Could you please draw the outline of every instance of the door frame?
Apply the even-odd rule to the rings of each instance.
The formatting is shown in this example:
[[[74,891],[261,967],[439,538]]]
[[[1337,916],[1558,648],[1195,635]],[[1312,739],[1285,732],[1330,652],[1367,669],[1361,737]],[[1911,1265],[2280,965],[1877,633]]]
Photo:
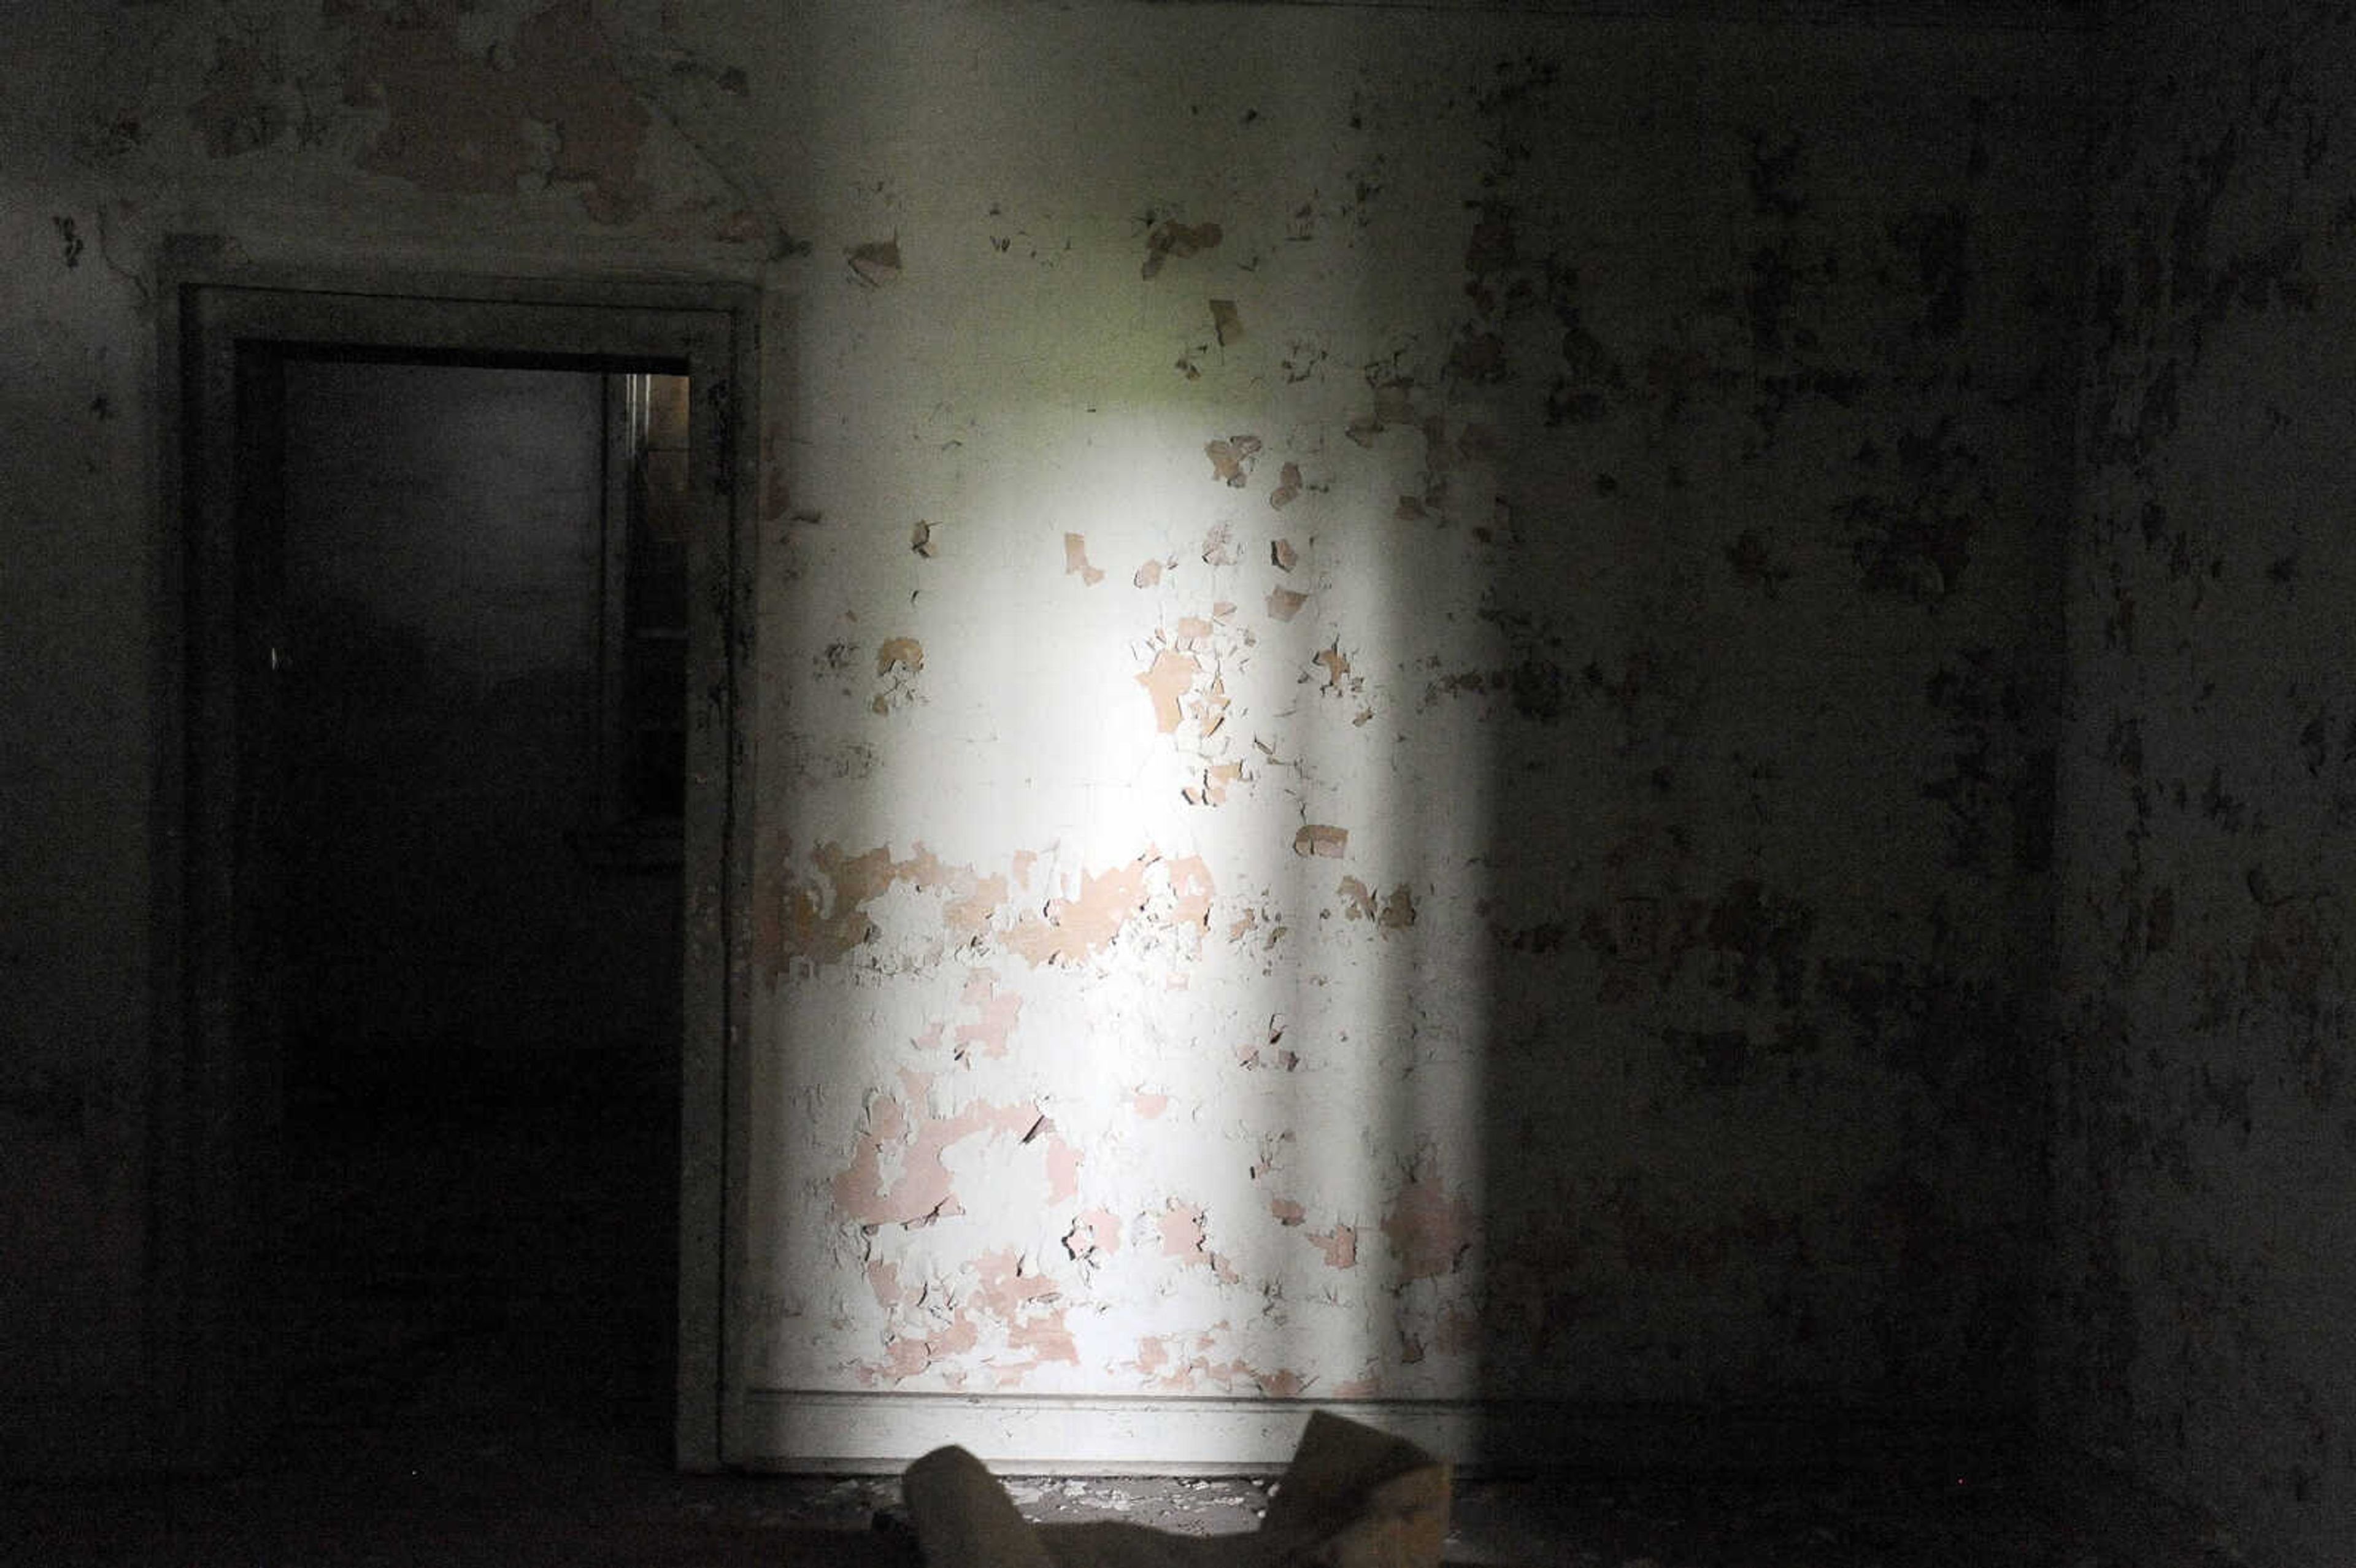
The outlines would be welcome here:
[[[154,1054],[147,1312],[148,1449],[166,1468],[221,1469],[257,1437],[251,1258],[261,1235],[254,1210],[262,1137],[277,1112],[274,1049],[243,1016],[239,919],[255,869],[241,861],[238,825],[252,798],[240,779],[240,733],[271,652],[241,606],[241,575],[252,565],[238,500],[240,346],[304,346],[611,368],[682,364],[691,377],[693,491],[705,510],[690,553],[689,709],[683,827],[679,1256],[674,1452],[683,1470],[720,1466],[725,1286],[740,1259],[745,1034],[750,987],[751,843],[760,293],[744,283],[541,279],[170,264],[163,269],[158,423],[164,438],[157,580]]]

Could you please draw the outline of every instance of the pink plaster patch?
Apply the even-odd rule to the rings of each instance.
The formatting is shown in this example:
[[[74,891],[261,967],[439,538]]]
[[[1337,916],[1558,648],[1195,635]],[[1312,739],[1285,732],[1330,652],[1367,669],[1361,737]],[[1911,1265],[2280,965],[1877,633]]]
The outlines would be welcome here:
[[[1120,1223],[1108,1209],[1097,1208],[1081,1213],[1063,1240],[1066,1250],[1076,1259],[1086,1258],[1100,1253],[1108,1253],[1118,1251],[1120,1243]]]
[[[983,1056],[1001,1060],[1008,1054],[1008,1039],[1019,1019],[1023,1003],[1021,994],[999,990],[995,972],[981,969],[969,978],[960,997],[962,1005],[979,1009],[979,1019],[956,1026],[957,1056],[962,1059],[978,1047]]]
[[[1184,1204],[1173,1200],[1165,1207],[1160,1227],[1163,1255],[1208,1264],[1209,1258],[1205,1247],[1205,1212],[1200,1207]]]
[[[1347,1269],[1355,1266],[1357,1259],[1357,1234],[1354,1227],[1337,1222],[1330,1232],[1322,1233],[1309,1233],[1307,1239],[1321,1249],[1327,1266],[1338,1269]]]
[[[1170,1094],[1137,1090],[1131,1094],[1131,1104],[1139,1117],[1149,1120],[1157,1119],[1168,1109],[1171,1099]]]
[[[1402,1281],[1436,1277],[1453,1271],[1471,1243],[1476,1220],[1471,1204],[1461,1195],[1448,1195],[1439,1175],[1436,1151],[1428,1145],[1418,1156],[1408,1179],[1381,1225],[1399,1264]]]
[[[1026,1138],[1044,1121],[1034,1104],[1002,1105],[975,1104],[951,1115],[924,1119],[910,1130],[904,1125],[905,1114],[894,1100],[878,1101],[869,1129],[857,1139],[850,1164],[832,1179],[832,1192],[837,1211],[861,1225],[913,1225],[964,1211],[951,1189],[951,1177],[941,1157],[946,1149],[969,1136],[994,1134]],[[882,1173],[883,1153],[895,1143],[903,1146],[899,1178],[886,1189]]]

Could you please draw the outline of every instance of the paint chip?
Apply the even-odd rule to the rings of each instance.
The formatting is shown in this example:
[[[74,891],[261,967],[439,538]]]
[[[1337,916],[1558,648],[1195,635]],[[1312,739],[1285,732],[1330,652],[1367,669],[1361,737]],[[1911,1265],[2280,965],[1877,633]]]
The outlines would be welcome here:
[[[1104,572],[1087,562],[1085,535],[1067,531],[1064,536],[1066,575],[1078,574],[1086,586],[1093,587],[1104,578]]]
[[[1241,341],[1245,335],[1236,301],[1225,299],[1212,299],[1208,303],[1216,339],[1221,347],[1227,347]]]
[[[920,519],[913,528],[911,540],[911,550],[921,558],[931,559],[938,554],[938,544],[935,525]]]
[[[1165,569],[1164,563],[1158,559],[1146,560],[1137,570],[1132,578],[1133,585],[1141,589],[1153,587],[1161,581]]]
[[[902,271],[902,259],[895,234],[891,240],[863,243],[848,251],[849,266],[860,282],[870,287],[878,287],[897,280]]]
[[[1232,540],[1232,529],[1228,524],[1223,522],[1214,526],[1205,536],[1202,546],[1201,558],[1206,564],[1216,566],[1234,565],[1237,559]]]
[[[1209,222],[1190,226],[1169,219],[1151,230],[1147,238],[1147,254],[1141,270],[1141,278],[1150,281],[1159,274],[1168,258],[1183,259],[1219,245],[1224,237],[1220,224]]]
[[[1262,449],[1264,443],[1258,435],[1246,433],[1207,443],[1204,449],[1213,467],[1215,478],[1233,487],[1242,488],[1247,483],[1252,461]]]
[[[922,669],[924,659],[921,643],[914,637],[900,636],[887,639],[879,646],[876,656],[876,672],[878,676],[887,675],[895,666],[913,673]]]
[[[1184,717],[1180,703],[1201,670],[1195,658],[1169,647],[1159,650],[1150,669],[1135,677],[1147,690],[1152,701],[1158,733],[1173,734]]]
[[[1352,669],[1349,658],[1339,649],[1338,641],[1314,656],[1312,662],[1323,666],[1327,671],[1326,690],[1340,690]]]
[[[1267,599],[1267,609],[1271,617],[1281,622],[1290,622],[1310,597],[1307,593],[1279,586],[1271,589]]]
[[[1279,485],[1270,493],[1269,504],[1273,509],[1280,509],[1298,497],[1303,487],[1302,475],[1297,463],[1286,462],[1281,468]]]
[[[1290,572],[1298,563],[1299,557],[1297,551],[1289,539],[1278,539],[1271,542],[1270,551],[1271,562],[1280,571]]]
[[[1293,840],[1293,850],[1296,855],[1305,857],[1341,858],[1345,854],[1348,837],[1347,829],[1327,825],[1312,824],[1303,826],[1297,831]]]

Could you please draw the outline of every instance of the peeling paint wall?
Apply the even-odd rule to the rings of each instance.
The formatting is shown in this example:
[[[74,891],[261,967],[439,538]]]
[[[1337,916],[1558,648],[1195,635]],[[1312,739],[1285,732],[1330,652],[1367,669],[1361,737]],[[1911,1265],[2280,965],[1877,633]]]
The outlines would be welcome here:
[[[2347,1081],[2351,795],[2348,514],[2356,496],[2356,420],[2346,396],[2356,365],[2356,24],[2344,5],[2266,5],[2223,10],[2174,4],[2142,7],[2107,42],[2099,132],[2079,521],[2068,593],[2073,693],[2062,764],[2055,1305],[2048,1402],[2064,1433],[2218,1512],[2254,1563],[2339,1562],[2356,1535],[2356,1108]]]
[[[2013,36],[1479,19],[1446,37],[1403,17],[1265,11],[1126,14],[1119,29],[1029,13],[845,18],[803,40],[814,252],[796,324],[804,409],[790,492],[773,499],[763,699],[762,1008],[745,1380],[785,1390],[1813,1403],[1991,1415],[2022,1406],[2041,1129],[2037,1064],[2077,253],[2065,136],[2072,52]]]
[[[138,583],[154,421],[140,279],[166,232],[199,230],[260,259],[508,272],[696,272],[759,279],[778,306],[765,363],[749,1259],[733,1300],[743,1385],[798,1390],[1757,1403],[2001,1417],[2022,1408],[2038,1219],[2055,700],[2077,293],[2076,37],[1964,26],[1888,27],[1280,7],[742,5],[203,1],[114,12],[93,37],[18,22],[36,74],[80,85],[10,112],[48,158],[9,208],[11,324],[62,310],[70,347],[9,368],[7,425],[44,528],[83,517],[104,548],[44,554],[61,588],[42,625],[95,645],[124,704],[121,732],[37,789],[108,864],[145,864]],[[130,414],[91,494],[49,432],[102,391]],[[129,871],[93,911],[48,927],[77,941],[145,906]],[[105,819],[66,803],[92,778],[126,780]],[[64,729],[40,686],[9,717]],[[60,1015],[83,983],[41,979]]]

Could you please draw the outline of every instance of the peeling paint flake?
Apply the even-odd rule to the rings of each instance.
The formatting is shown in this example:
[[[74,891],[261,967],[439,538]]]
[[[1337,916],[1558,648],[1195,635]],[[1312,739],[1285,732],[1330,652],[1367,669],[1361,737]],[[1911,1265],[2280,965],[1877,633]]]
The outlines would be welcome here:
[[[1105,573],[1088,562],[1085,535],[1067,531],[1064,536],[1066,575],[1079,575],[1085,586],[1092,587],[1103,580]]]
[[[1168,219],[1148,231],[1146,257],[1141,268],[1141,278],[1150,281],[1159,274],[1168,259],[1183,259],[1218,246],[1224,238],[1222,227],[1214,221],[1191,226]]]
[[[1332,826],[1312,824],[1304,826],[1296,832],[1293,840],[1293,850],[1296,855],[1304,857],[1342,858],[1345,853],[1349,835],[1346,829]]]
[[[879,287],[895,281],[900,277],[904,266],[896,235],[890,240],[862,243],[851,249],[846,254],[847,262],[854,277],[862,283],[871,288]]]
[[[1255,434],[1238,434],[1207,443],[1204,450],[1212,465],[1215,479],[1232,487],[1241,488],[1247,484],[1253,461],[1263,447],[1262,440]]]
[[[1158,732],[1165,734],[1174,733],[1184,718],[1180,702],[1192,687],[1201,669],[1194,656],[1171,648],[1159,649],[1150,670],[1135,677],[1141,686],[1144,687],[1152,701]]]
[[[637,167],[652,117],[625,80],[587,0],[562,0],[523,19],[512,43],[491,55],[462,46],[455,9],[398,6],[383,15],[355,9],[343,17],[359,35],[345,63],[345,101],[381,106],[386,124],[359,161],[364,169],[405,179],[425,189],[509,196],[526,178],[584,186],[583,207],[600,223],[624,222],[645,203]]]

